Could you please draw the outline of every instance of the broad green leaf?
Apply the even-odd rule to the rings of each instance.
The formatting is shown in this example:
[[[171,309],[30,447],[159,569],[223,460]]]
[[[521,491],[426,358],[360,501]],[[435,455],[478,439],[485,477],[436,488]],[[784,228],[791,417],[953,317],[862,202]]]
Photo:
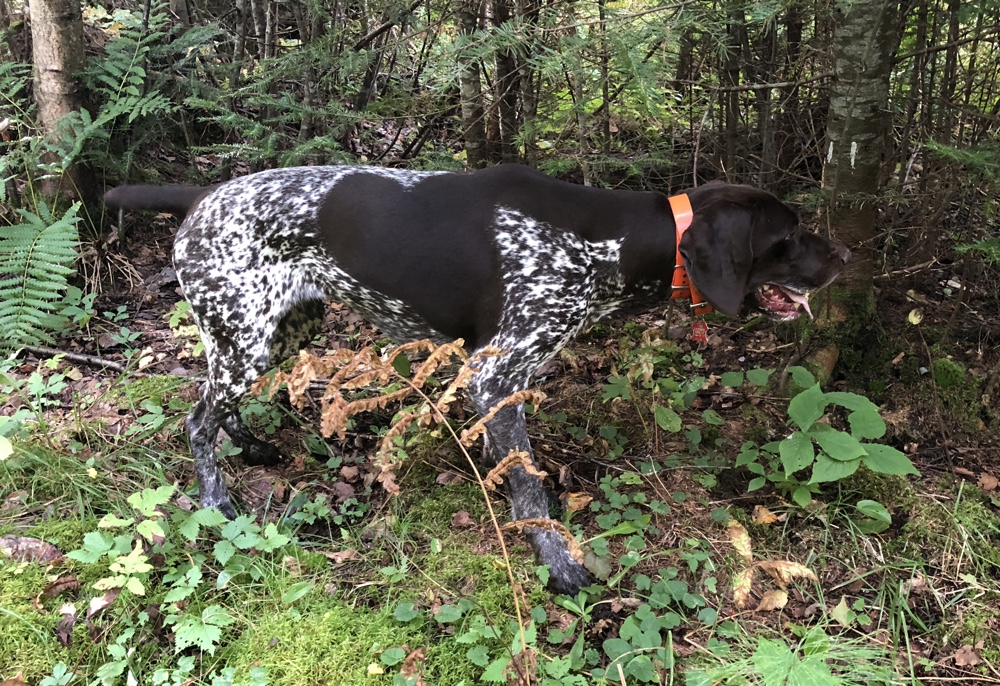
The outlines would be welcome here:
[[[219,509],[213,507],[200,509],[192,513],[191,517],[195,519],[200,526],[221,526],[229,521]]]
[[[788,414],[794,424],[804,431],[808,430],[814,422],[822,417],[827,403],[825,396],[818,384],[810,386],[794,397],[789,403]]]
[[[604,652],[608,657],[610,662],[614,662],[623,655],[629,652],[633,649],[630,643],[620,638],[612,638],[604,641],[603,646]]]
[[[140,596],[145,596],[145,588],[140,579],[133,577],[129,577],[125,585],[125,588],[134,594]]]
[[[711,409],[708,409],[703,412],[703,419],[709,424],[715,426],[721,426],[725,424],[724,418],[717,412]]]
[[[477,645],[469,650],[466,654],[467,659],[474,664],[480,667],[484,667],[490,662],[489,653],[486,647],[482,645]]]
[[[461,608],[456,605],[445,604],[440,607],[434,615],[434,619],[442,624],[454,622],[461,618],[463,613]]]
[[[891,515],[887,509],[881,504],[875,501],[869,500],[862,500],[857,503],[856,507],[859,512],[870,519],[866,521],[855,521],[855,525],[864,533],[879,533],[888,529],[892,522]]]
[[[302,581],[294,584],[281,596],[281,602],[284,604],[291,604],[301,599],[314,587],[314,583],[306,581]]]
[[[822,659],[818,657],[807,657],[793,665],[789,672],[785,686],[837,686],[843,682],[833,676],[829,665]]]
[[[818,455],[813,467],[812,475],[808,483],[812,484],[836,481],[851,475],[857,470],[861,463],[860,459],[849,461],[842,461],[834,460],[824,453]]]
[[[380,656],[380,659],[383,664],[387,666],[393,666],[403,661],[406,657],[407,653],[405,649],[401,647],[391,647],[383,651]]]
[[[734,372],[727,372],[722,375],[720,381],[721,385],[727,387],[740,387],[744,382],[744,372],[736,371]]]
[[[98,523],[98,528],[120,528],[134,524],[135,520],[134,518],[119,518],[115,513],[106,513]]]
[[[802,639],[801,644],[801,650],[803,654],[807,656],[820,655],[828,652],[830,647],[830,637],[822,627],[817,626],[810,629]]]
[[[791,366],[789,370],[795,383],[802,388],[807,388],[817,384],[815,377],[806,368],[799,366]]]
[[[863,459],[864,464],[870,469],[876,472],[893,475],[919,475],[918,471],[907,456],[897,449],[890,446],[878,444],[863,444],[868,454]]]
[[[762,387],[767,385],[769,379],[773,372],[773,370],[758,369],[751,370],[746,373],[746,377],[749,382],[755,386]]]
[[[146,517],[153,516],[157,507],[168,502],[177,488],[172,484],[153,489],[144,489],[138,493],[134,493],[127,498],[127,502]]]
[[[231,541],[223,539],[216,542],[216,543],[213,549],[214,556],[218,563],[225,566],[237,551],[236,547]]]
[[[655,668],[650,658],[645,655],[638,655],[629,661],[624,670],[624,674],[632,676],[643,682],[650,683],[657,683],[658,679]]]
[[[398,604],[394,613],[394,618],[398,621],[406,623],[411,621],[421,615],[421,612],[415,609],[415,604],[411,602],[407,602]]]
[[[858,439],[863,439],[876,440],[882,438],[886,432],[886,424],[877,411],[861,411],[859,410],[851,413],[848,417],[848,421],[851,427],[851,434]]]
[[[805,486],[798,486],[792,493],[792,500],[801,507],[806,509],[812,500],[812,492]]]
[[[865,449],[857,439],[845,432],[826,427],[822,429],[818,426],[808,433],[819,445],[822,450],[830,457],[836,460],[846,462],[854,460],[867,454]]]
[[[146,519],[139,524],[136,528],[137,533],[151,543],[160,544],[165,540],[166,535],[158,519]]]
[[[867,412],[873,412],[878,413],[878,406],[869,399],[861,395],[849,392],[832,391],[825,394],[828,401],[852,411]]]
[[[815,451],[810,437],[800,432],[795,432],[779,444],[779,455],[786,475],[789,476],[812,465],[815,459]]]
[[[682,422],[680,417],[677,412],[670,408],[664,407],[660,405],[654,405],[653,410],[654,418],[658,426],[662,429],[669,432],[675,433],[681,430],[682,426]]]
[[[510,657],[504,656],[493,661],[484,671],[480,679],[485,682],[496,683],[507,683],[507,679],[504,675],[504,671],[510,661]]]
[[[789,673],[798,660],[794,652],[782,641],[760,638],[756,649],[752,657],[752,661],[764,684],[773,684],[777,685],[784,684]]]

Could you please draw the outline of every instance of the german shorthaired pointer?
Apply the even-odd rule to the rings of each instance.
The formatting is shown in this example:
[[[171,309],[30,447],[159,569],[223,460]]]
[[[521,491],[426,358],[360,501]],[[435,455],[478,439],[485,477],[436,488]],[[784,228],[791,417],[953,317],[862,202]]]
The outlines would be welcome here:
[[[241,420],[237,405],[252,383],[274,363],[308,343],[321,321],[324,297],[345,303],[398,341],[426,338],[441,342],[463,337],[472,350],[493,346],[505,354],[485,357],[469,390],[480,414],[529,384],[535,371],[588,325],[624,305],[654,307],[667,299],[679,254],[694,285],[716,309],[735,317],[747,297],[777,319],[792,319],[808,308],[806,295],[831,283],[851,256],[845,246],[800,229],[795,213],[769,193],[746,186],[712,183],[688,192],[694,218],[677,251],[675,217],[663,193],[602,190],[561,182],[524,166],[505,165],[468,173],[413,172],[370,167],[305,167],[265,171],[209,188],[126,186],[111,190],[104,200],[111,207],[165,211],[186,217],[176,237],[173,264],[204,341],[209,369],[202,395],[187,422],[203,505],[235,516],[213,449],[218,430],[223,428],[249,464],[274,464],[282,458],[275,447],[254,437]],[[550,589],[570,594],[591,581],[587,571],[573,560],[557,532],[528,529],[538,563],[550,565]],[[501,410],[487,428],[486,453],[493,462],[515,450],[530,451],[522,406]],[[541,482],[520,469],[509,475],[513,518],[547,518],[549,498]]]

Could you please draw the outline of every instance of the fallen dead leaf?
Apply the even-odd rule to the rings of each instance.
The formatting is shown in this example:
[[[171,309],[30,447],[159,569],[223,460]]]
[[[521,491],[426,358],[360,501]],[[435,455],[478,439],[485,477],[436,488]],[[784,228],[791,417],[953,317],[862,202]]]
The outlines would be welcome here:
[[[360,472],[359,468],[357,466],[349,465],[341,468],[340,473],[341,477],[347,482],[352,483],[358,480]]]
[[[57,624],[55,628],[57,639],[63,647],[69,647],[72,642],[72,636],[73,628],[77,620],[77,612],[75,606],[71,603],[65,603],[59,609],[59,613],[63,615],[61,620]]]
[[[574,493],[568,493],[565,500],[565,507],[568,512],[573,513],[577,512],[587,507],[592,501],[594,497],[582,492],[576,492]]]
[[[911,578],[903,582],[901,586],[901,590],[904,596],[914,594],[914,595],[930,591],[926,578],[922,572],[916,571]]]
[[[452,522],[452,526],[455,528],[475,528],[478,524],[473,520],[472,520],[468,512],[463,510],[460,510],[453,515]]]
[[[356,493],[354,487],[344,482],[339,481],[334,483],[332,487],[336,497],[336,501],[338,504],[342,503],[351,498],[355,497]]]
[[[80,589],[80,582],[74,577],[70,575],[62,575],[47,585],[40,595],[42,597],[51,599],[56,597],[62,593],[68,591],[74,591]]]
[[[732,582],[733,588],[733,596],[735,605],[740,608],[745,608],[751,592],[754,573],[754,568],[750,567],[734,575]]]
[[[994,492],[1000,485],[1000,481],[995,475],[983,472],[980,476],[977,482],[978,486],[986,493]]]
[[[20,537],[12,535],[0,536],[0,553],[19,562],[37,562],[50,563],[63,558],[61,551],[53,545],[40,539],[28,537]]]
[[[440,485],[449,485],[461,483],[465,481],[465,477],[458,473],[450,470],[441,473],[436,478],[436,483]]]
[[[112,604],[117,598],[121,591],[120,587],[106,591],[102,596],[96,597],[91,600],[85,617],[89,620]]]
[[[753,558],[751,540],[747,531],[744,526],[735,520],[730,520],[727,526],[727,532],[731,543],[741,557],[749,563]]]
[[[355,550],[349,549],[344,551],[326,552],[324,554],[325,556],[336,564],[341,564],[349,560],[356,560],[361,558]]]
[[[977,665],[981,663],[981,659],[972,645],[962,645],[956,652],[953,658],[956,665],[969,667]]]
[[[774,579],[779,585],[783,587],[787,585],[793,580],[797,578],[805,578],[818,583],[818,579],[813,571],[801,564],[795,562],[784,560],[777,560],[775,561],[763,561],[757,564],[762,569]]]
[[[762,505],[758,505],[754,507],[752,514],[752,520],[755,525],[762,525],[767,526],[779,521],[778,516]]]
[[[788,599],[788,592],[781,590],[772,590],[765,593],[762,597],[756,611],[761,612],[778,610],[782,609],[787,605]]]
[[[282,566],[293,576],[301,576],[302,572],[302,563],[296,558],[292,556],[284,556],[282,560]]]
[[[410,653],[404,660],[400,669],[400,674],[407,679],[407,683],[413,686],[425,686],[422,676],[424,655],[422,648],[418,648]],[[411,682],[415,678],[416,680]]]
[[[0,682],[0,686],[27,686],[27,682],[25,682],[23,678],[23,674],[19,672],[18,674],[13,677]]]

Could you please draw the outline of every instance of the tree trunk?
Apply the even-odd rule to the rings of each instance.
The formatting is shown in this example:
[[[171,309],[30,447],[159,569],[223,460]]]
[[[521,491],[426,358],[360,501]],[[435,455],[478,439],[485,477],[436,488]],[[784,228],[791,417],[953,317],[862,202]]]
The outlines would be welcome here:
[[[895,5],[885,0],[837,0],[834,8],[835,20],[833,47],[835,77],[830,88],[830,106],[827,126],[824,177],[824,185],[831,195],[830,226],[834,227],[838,238],[849,245],[855,255],[836,284],[844,291],[856,293],[870,293],[872,285],[876,212],[875,195],[882,179],[882,167],[890,121],[888,115],[889,74],[895,49],[892,30]]]
[[[517,116],[518,94],[518,73],[517,58],[511,47],[502,47],[496,54],[496,107],[500,136],[500,157],[503,162],[517,162],[518,158],[516,139],[518,127]],[[499,27],[511,21],[512,9],[511,0],[494,0],[493,22]]]
[[[65,116],[84,107],[84,91],[80,76],[85,64],[83,45],[83,29],[81,5],[77,0],[33,0],[29,6],[34,70],[34,96],[42,129],[49,138],[57,138],[59,131],[59,123]],[[41,181],[41,191],[48,199],[77,198],[88,201],[96,197],[92,173],[83,165],[73,163],[68,166],[62,175],[52,175]],[[53,155],[47,154],[44,162],[59,163]]]
[[[486,148],[486,136],[479,65],[477,60],[470,55],[470,51],[463,47],[459,52],[458,60],[462,126],[466,146],[467,162],[470,167],[477,168],[485,166],[487,161]],[[460,34],[471,40],[479,28],[479,0],[463,0],[459,10]]]

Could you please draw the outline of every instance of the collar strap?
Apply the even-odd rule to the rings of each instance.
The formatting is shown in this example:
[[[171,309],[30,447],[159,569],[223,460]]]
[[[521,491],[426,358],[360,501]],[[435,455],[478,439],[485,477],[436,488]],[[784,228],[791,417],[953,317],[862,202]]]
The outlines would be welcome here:
[[[691,225],[693,220],[693,210],[687,193],[668,198],[674,217],[676,228],[676,254],[672,285],[671,299],[691,299],[690,307],[695,315],[702,315],[712,311],[712,306],[700,295],[691,282],[683,261],[680,248],[682,237]]]

